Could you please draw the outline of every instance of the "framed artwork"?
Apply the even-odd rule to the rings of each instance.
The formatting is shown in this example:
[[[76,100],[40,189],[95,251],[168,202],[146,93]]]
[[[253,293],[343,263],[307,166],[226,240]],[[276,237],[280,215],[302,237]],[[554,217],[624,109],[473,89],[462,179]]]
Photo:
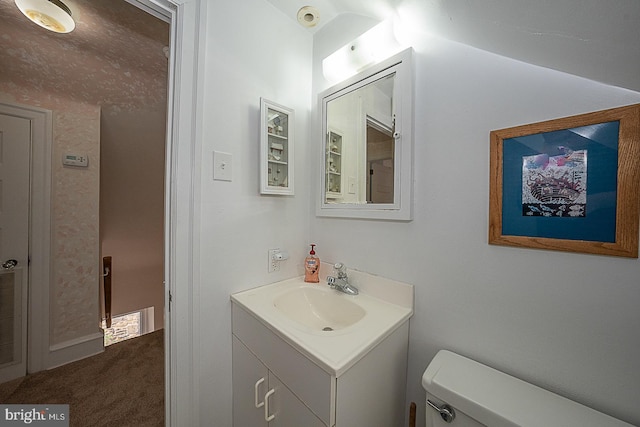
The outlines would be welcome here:
[[[490,134],[489,244],[638,258],[640,199],[640,104],[628,106],[493,131]]]

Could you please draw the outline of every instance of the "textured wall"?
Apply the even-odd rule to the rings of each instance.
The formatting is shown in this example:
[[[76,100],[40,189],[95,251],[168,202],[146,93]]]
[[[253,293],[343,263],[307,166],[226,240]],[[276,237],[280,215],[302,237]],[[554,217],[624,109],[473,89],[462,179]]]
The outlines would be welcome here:
[[[20,86],[19,81],[7,85],[0,81],[0,101],[25,104],[53,110],[53,138],[51,192],[51,221],[52,273],[50,287],[50,344],[55,344],[94,333],[98,331],[98,283],[99,275],[98,228],[100,148],[100,107],[66,98],[45,96],[28,86]],[[89,162],[88,168],[75,168],[62,165],[62,156],[66,153],[87,155]]]
[[[50,290],[50,328],[52,345],[98,332],[99,250],[98,240],[99,222],[100,129],[100,108],[93,105],[77,104],[69,100],[54,110],[53,125],[54,145],[52,155],[52,253],[53,275]],[[61,160],[64,153],[88,155],[89,168],[78,168],[63,166]]]

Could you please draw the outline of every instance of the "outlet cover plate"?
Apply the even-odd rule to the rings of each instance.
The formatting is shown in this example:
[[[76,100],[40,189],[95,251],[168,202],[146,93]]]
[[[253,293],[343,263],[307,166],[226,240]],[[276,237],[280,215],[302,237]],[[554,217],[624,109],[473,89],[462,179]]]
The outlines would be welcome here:
[[[280,261],[279,261],[275,259],[275,255],[280,252],[279,248],[275,248],[277,249],[270,249],[268,252],[269,259],[268,270],[269,273],[280,271]]]

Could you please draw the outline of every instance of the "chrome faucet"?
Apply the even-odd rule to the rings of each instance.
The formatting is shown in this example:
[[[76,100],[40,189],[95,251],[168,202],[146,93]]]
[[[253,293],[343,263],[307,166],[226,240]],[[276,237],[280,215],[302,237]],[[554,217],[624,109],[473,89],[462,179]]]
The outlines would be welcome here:
[[[333,267],[337,274],[337,277],[329,276],[327,278],[328,285],[332,288],[344,293],[351,295],[357,295],[359,292],[357,288],[352,285],[348,283],[348,277],[346,271],[346,266],[342,263],[336,263]]]

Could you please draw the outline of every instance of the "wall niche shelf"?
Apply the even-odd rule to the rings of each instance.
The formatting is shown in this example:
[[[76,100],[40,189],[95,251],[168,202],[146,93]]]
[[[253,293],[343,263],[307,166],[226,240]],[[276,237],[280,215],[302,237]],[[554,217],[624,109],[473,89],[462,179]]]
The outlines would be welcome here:
[[[261,114],[260,143],[261,148],[260,163],[260,194],[294,195],[294,172],[293,168],[294,154],[294,141],[293,137],[294,119],[294,110],[265,99],[261,98],[260,110]]]
[[[342,154],[343,150],[342,141],[343,137],[337,130],[330,130],[327,136],[328,140],[326,145],[327,149],[326,160],[327,158],[325,184],[327,190],[326,197],[329,198],[342,198]]]

